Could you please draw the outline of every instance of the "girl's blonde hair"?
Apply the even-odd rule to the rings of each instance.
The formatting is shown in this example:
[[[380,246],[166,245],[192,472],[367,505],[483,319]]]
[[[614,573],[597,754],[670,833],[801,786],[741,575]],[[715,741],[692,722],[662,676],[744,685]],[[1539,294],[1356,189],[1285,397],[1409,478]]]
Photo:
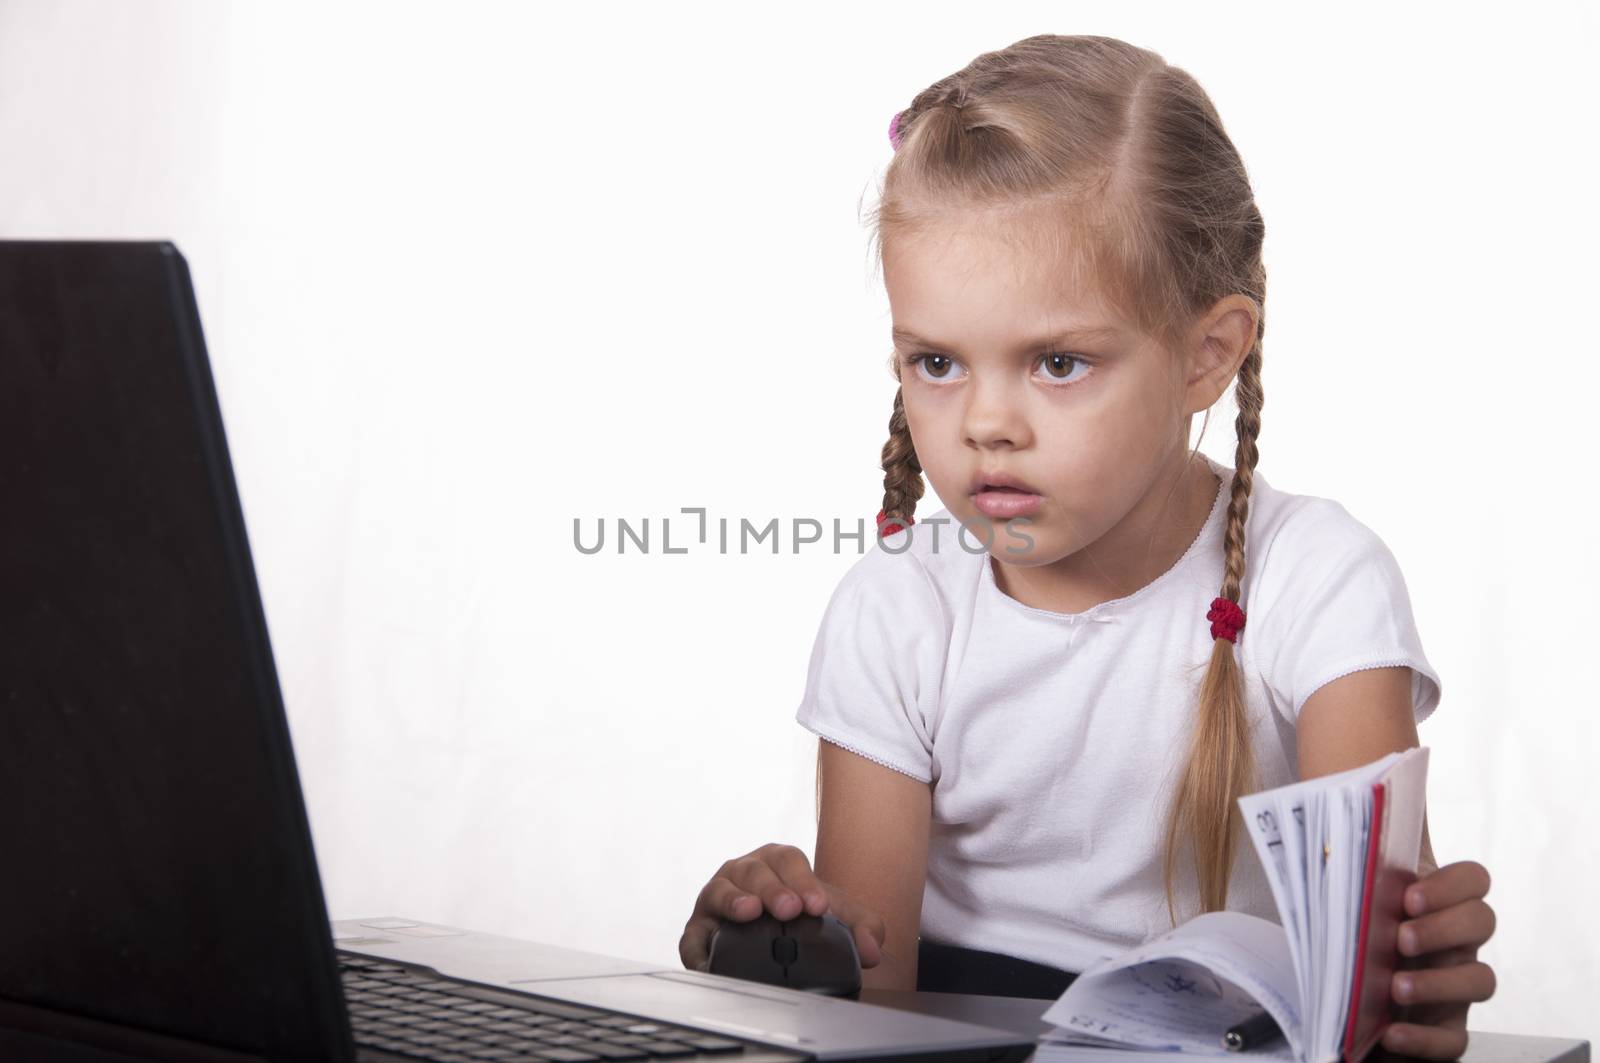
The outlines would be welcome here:
[[[1244,535],[1260,426],[1265,277],[1262,255],[1264,228],[1243,164],[1210,99],[1193,77],[1152,52],[1109,37],[1038,35],[984,55],[918,93],[897,119],[898,144],[870,219],[880,264],[884,235],[913,234],[953,206],[980,209],[999,219],[1012,211],[1045,205],[1064,223],[1039,236],[1065,267],[1086,280],[1120,313],[1169,350],[1178,350],[1199,315],[1227,294],[1243,293],[1257,304],[1257,335],[1237,374],[1236,461],[1229,494],[1221,596],[1238,603],[1245,558]],[[1240,672],[1232,642],[1217,638],[1199,690],[1195,729],[1166,823],[1163,873],[1169,915],[1175,923],[1174,876],[1184,844],[1189,844],[1203,911],[1223,909],[1241,825],[1235,799],[1254,789],[1255,773]],[[882,453],[885,520],[911,518],[924,486],[898,388]],[[1204,623],[1208,602],[1195,602],[1194,623]]]

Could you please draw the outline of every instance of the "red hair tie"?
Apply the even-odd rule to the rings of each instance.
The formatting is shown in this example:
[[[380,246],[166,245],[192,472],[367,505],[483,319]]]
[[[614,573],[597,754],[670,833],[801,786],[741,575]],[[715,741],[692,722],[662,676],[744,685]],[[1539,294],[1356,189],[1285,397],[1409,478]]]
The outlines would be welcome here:
[[[906,517],[906,524],[902,525],[897,521],[891,521],[885,526],[885,510],[880,509],[875,518],[875,524],[879,529],[879,536],[885,536],[890,535],[902,530],[907,526],[914,523],[914,518]]]
[[[1214,599],[1206,616],[1211,622],[1211,634],[1214,640],[1218,638],[1225,638],[1237,644],[1237,633],[1245,626],[1245,613],[1236,602],[1221,596]]]

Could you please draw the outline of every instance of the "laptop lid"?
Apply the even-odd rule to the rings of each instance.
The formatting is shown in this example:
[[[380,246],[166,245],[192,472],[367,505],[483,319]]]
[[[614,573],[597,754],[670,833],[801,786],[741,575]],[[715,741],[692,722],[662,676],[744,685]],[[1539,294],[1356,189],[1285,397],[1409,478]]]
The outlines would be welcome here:
[[[354,1059],[324,902],[263,612],[187,263],[172,243],[0,241],[0,716],[0,853],[5,865],[5,903],[0,905],[0,1056],[39,1059],[48,1035],[124,1046],[160,1058]]]

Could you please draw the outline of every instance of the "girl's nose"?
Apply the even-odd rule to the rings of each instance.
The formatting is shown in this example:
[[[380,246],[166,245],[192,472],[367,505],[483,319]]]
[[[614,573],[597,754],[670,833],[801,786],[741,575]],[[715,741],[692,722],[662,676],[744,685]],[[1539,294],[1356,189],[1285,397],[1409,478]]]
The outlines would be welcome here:
[[[968,444],[980,447],[1009,446],[1014,448],[1027,445],[1029,433],[1021,398],[1002,386],[992,385],[972,387],[969,402],[964,412],[963,429]]]

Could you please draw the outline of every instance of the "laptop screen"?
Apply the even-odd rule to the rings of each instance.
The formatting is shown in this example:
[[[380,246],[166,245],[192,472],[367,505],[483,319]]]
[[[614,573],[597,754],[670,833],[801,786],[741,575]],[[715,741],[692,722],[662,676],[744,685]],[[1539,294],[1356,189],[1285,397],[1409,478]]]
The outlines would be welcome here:
[[[186,262],[171,243],[0,242],[0,797],[0,882],[0,1004],[30,1005],[44,1015],[76,1016],[283,1059],[352,1059],[324,904],[262,609]]]

